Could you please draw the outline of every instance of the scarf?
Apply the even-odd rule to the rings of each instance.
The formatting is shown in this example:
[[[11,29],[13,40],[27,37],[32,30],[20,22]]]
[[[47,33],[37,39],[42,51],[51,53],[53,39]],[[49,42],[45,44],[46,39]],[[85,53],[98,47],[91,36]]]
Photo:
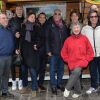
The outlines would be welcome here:
[[[54,21],[56,25],[60,28],[63,28],[63,25],[62,20],[58,20],[60,21]]]
[[[26,31],[25,40],[29,42],[31,42],[31,31],[33,31],[33,29],[34,23],[32,23],[28,21],[25,23],[26,27]]]

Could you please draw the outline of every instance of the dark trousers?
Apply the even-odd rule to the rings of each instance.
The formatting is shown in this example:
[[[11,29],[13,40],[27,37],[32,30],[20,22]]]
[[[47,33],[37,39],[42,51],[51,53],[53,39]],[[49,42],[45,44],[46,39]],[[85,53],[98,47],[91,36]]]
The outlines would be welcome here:
[[[13,64],[12,63],[11,70],[12,80],[15,81],[16,79],[16,68],[17,66]],[[17,67],[19,67],[19,80],[22,80],[22,67],[21,69],[22,66],[23,65]]]
[[[90,62],[89,67],[91,79],[91,87],[95,88],[95,90],[98,86],[100,81],[100,57],[96,57]]]
[[[45,76],[46,64],[46,56],[44,55],[40,55],[39,58],[39,64],[40,62],[38,72],[39,79],[38,82],[39,87],[41,85],[43,85],[44,80]]]
[[[8,91],[8,86],[9,76],[11,64],[12,58],[11,56],[8,56],[4,57],[0,57],[0,91],[4,92],[2,93],[7,93]]]

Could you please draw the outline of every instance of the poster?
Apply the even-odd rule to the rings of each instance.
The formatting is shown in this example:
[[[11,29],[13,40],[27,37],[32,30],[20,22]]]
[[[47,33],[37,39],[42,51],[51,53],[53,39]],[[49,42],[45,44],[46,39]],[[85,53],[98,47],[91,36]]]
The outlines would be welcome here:
[[[42,12],[46,13],[47,17],[48,18],[53,15],[54,10],[56,9],[60,9],[61,10],[63,19],[66,19],[66,3],[57,3],[53,4],[42,4],[38,5],[40,4],[36,5],[32,4],[34,5],[24,5],[24,9],[25,17],[26,17],[28,12],[30,11],[34,11],[32,12],[36,13],[37,16],[40,12]]]

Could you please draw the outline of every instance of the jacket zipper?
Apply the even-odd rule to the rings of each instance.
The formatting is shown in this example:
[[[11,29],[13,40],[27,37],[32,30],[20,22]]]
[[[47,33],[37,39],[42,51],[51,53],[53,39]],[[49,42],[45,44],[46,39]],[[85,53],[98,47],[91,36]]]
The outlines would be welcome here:
[[[95,29],[93,27],[93,38],[94,44],[95,56],[97,56],[96,48],[95,39]]]

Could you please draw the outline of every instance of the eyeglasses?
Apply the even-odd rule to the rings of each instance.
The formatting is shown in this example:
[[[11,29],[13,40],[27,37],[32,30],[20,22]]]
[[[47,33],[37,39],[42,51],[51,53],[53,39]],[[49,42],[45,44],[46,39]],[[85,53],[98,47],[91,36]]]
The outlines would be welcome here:
[[[54,13],[54,15],[62,16],[61,15],[61,13]]]
[[[99,16],[90,16],[90,18],[97,18]]]

